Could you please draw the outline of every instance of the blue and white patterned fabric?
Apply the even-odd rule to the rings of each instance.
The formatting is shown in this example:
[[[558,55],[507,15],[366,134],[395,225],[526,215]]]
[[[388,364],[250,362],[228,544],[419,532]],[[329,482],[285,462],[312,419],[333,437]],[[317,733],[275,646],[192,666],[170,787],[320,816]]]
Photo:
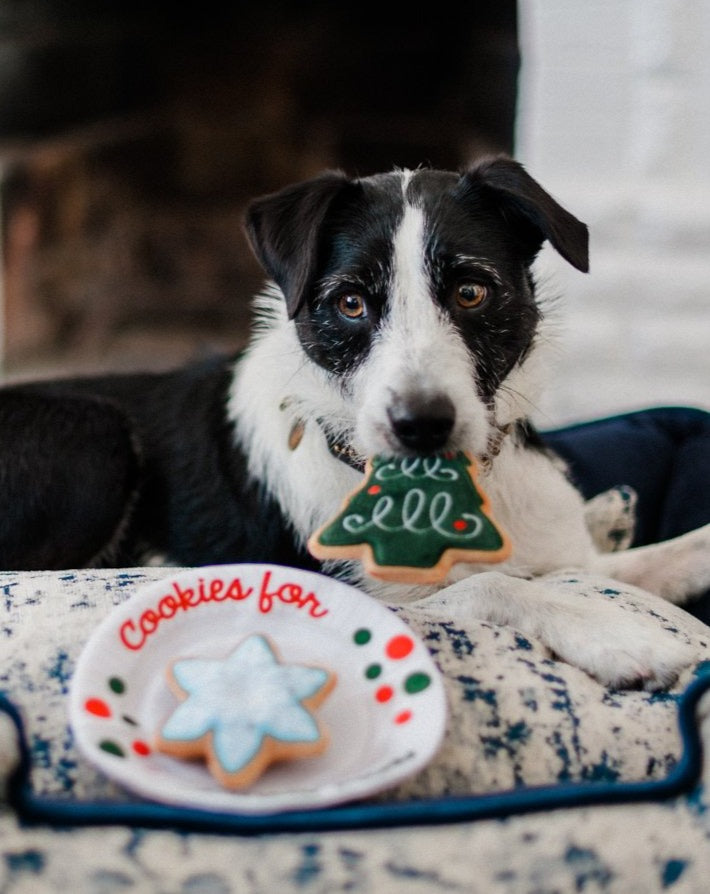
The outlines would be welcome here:
[[[430,764],[410,781],[365,803],[293,815],[280,821],[203,819],[139,803],[79,756],[67,720],[67,691],[78,656],[99,621],[143,585],[174,573],[175,569],[145,568],[45,573],[0,573],[2,659],[0,685],[6,713],[0,715],[0,773],[8,794],[0,812],[0,892],[58,890],[109,892],[122,890],[191,892],[352,891],[461,891],[491,894],[525,891],[701,891],[710,876],[710,821],[702,782],[695,705],[710,680],[706,674],[710,629],[683,611],[640,593],[590,578],[576,581],[587,599],[612,599],[631,611],[642,611],[673,635],[695,646],[699,659],[668,692],[610,691],[510,628],[475,622],[464,625],[434,620],[409,607],[397,613],[423,637],[444,677],[451,712],[443,746]],[[548,582],[549,586],[564,586],[563,575]],[[27,750],[17,745],[20,724]]]

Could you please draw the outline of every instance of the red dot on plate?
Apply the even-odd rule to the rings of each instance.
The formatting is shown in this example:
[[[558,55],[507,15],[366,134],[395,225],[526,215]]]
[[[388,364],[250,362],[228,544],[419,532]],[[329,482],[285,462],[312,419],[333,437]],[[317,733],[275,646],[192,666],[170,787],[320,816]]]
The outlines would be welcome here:
[[[146,743],[141,740],[135,740],[132,744],[132,749],[137,755],[142,756],[146,756],[150,755],[151,751],[150,747]]]
[[[395,716],[394,721],[397,724],[403,724],[409,721],[412,717],[412,713],[409,709],[401,712]]]
[[[388,643],[385,650],[388,657],[395,660],[404,658],[411,652],[414,647],[414,642],[409,636],[403,635],[393,637]]]
[[[85,710],[90,713],[100,717],[111,717],[111,710],[107,703],[101,699],[97,698],[90,698],[84,703]]]
[[[375,495],[381,492],[381,486],[375,484],[371,486],[367,489],[367,493],[371,495]]]
[[[465,529],[467,525],[466,521],[462,519],[457,519],[459,520],[454,521],[453,525],[454,529],[461,531]]]
[[[390,700],[394,694],[393,689],[389,686],[382,686],[376,691],[375,696],[378,702],[384,703]]]

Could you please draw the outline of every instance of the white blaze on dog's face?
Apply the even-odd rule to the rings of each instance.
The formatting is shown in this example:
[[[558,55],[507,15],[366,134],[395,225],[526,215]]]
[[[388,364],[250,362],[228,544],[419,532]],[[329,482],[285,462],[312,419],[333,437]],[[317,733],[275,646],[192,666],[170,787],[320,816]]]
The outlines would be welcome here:
[[[356,180],[332,173],[254,202],[246,225],[258,258],[283,292],[303,352],[324,372],[334,392],[339,394],[351,444],[360,453],[421,454],[446,449],[466,449],[478,455],[485,453],[497,424],[528,413],[525,369],[533,357],[540,317],[529,267],[546,237],[575,267],[586,267],[586,228],[559,206],[511,159],[494,159],[464,174],[425,170],[384,174]],[[515,382],[516,400],[501,400],[508,382]],[[507,418],[495,417],[505,403]]]
[[[438,301],[426,259],[426,222],[424,208],[406,202],[406,189],[410,176],[403,179],[404,210],[392,237],[392,260],[387,298],[380,324],[367,354],[353,373],[350,389],[356,409],[356,421],[353,443],[362,455],[389,454],[460,448],[479,454],[485,451],[489,436],[490,416],[476,386],[475,354],[469,350],[446,308]]]

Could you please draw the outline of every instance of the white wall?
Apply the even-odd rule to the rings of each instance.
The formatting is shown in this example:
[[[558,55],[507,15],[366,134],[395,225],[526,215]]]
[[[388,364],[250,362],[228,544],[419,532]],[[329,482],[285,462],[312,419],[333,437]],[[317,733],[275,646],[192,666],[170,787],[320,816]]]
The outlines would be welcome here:
[[[557,370],[536,417],[541,425],[564,423],[652,405],[682,404],[710,408],[710,3],[705,0],[519,0],[522,65],[515,155],[561,203],[591,227],[591,273],[586,276],[571,269],[546,247],[539,261],[539,277],[562,294],[560,347]]]

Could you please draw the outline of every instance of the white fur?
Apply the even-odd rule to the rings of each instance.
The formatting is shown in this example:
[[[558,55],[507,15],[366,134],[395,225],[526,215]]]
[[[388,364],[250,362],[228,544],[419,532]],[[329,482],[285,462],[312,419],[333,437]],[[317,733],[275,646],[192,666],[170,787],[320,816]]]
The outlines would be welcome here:
[[[487,412],[475,389],[475,368],[463,341],[448,318],[431,300],[429,282],[423,267],[424,214],[420,208],[408,206],[394,240],[394,278],[391,285],[389,314],[377,337],[368,357],[354,375],[352,388],[355,410],[354,445],[366,456],[398,450],[385,410],[399,397],[403,397],[415,387],[420,395],[448,394],[457,409],[456,425],[452,437],[452,445],[479,455],[485,450],[491,430]]]
[[[477,393],[475,363],[454,326],[432,300],[422,259],[426,222],[421,208],[408,206],[393,241],[394,260],[388,314],[367,357],[345,381],[338,381],[308,359],[303,351],[278,289],[271,286],[258,300],[262,321],[244,358],[237,364],[228,409],[238,440],[249,458],[249,471],[278,502],[301,544],[336,512],[346,495],[361,481],[361,475],[329,453],[323,428],[352,444],[362,456],[397,450],[386,412],[393,399],[415,389],[422,395],[447,393],[457,409],[451,445],[482,457],[499,425],[525,417],[536,400],[544,366],[542,349],[545,338],[539,333],[523,364],[515,368],[501,387],[492,413]],[[417,587],[378,583],[353,568],[351,577],[371,593],[392,603],[419,600],[422,607],[447,615],[452,613],[517,627],[610,686],[640,682],[649,688],[668,684],[691,656],[641,618],[620,612],[613,604],[589,602],[551,589],[534,579],[563,568],[593,571],[651,589],[676,601],[710,586],[710,526],[666,545],[600,556],[585,522],[585,504],[557,463],[508,439],[480,478],[498,521],[512,541],[512,557],[493,572],[484,567],[456,565],[444,587]],[[305,424],[303,438],[295,449],[288,447],[289,435],[296,423]]]
[[[309,535],[339,508],[345,493],[356,486],[360,477],[357,472],[331,456],[326,444],[323,430],[316,420],[323,417],[328,420],[334,433],[351,432],[354,422],[350,407],[324,371],[306,360],[292,324],[288,319],[283,298],[274,286],[262,294],[257,303],[257,309],[269,322],[267,327],[257,328],[246,358],[237,364],[228,407],[228,416],[235,420],[237,437],[249,459],[248,471],[257,480],[263,482],[285,512],[300,543],[304,545]],[[303,439],[296,450],[290,450],[288,444],[289,434],[298,420],[305,423]]]

